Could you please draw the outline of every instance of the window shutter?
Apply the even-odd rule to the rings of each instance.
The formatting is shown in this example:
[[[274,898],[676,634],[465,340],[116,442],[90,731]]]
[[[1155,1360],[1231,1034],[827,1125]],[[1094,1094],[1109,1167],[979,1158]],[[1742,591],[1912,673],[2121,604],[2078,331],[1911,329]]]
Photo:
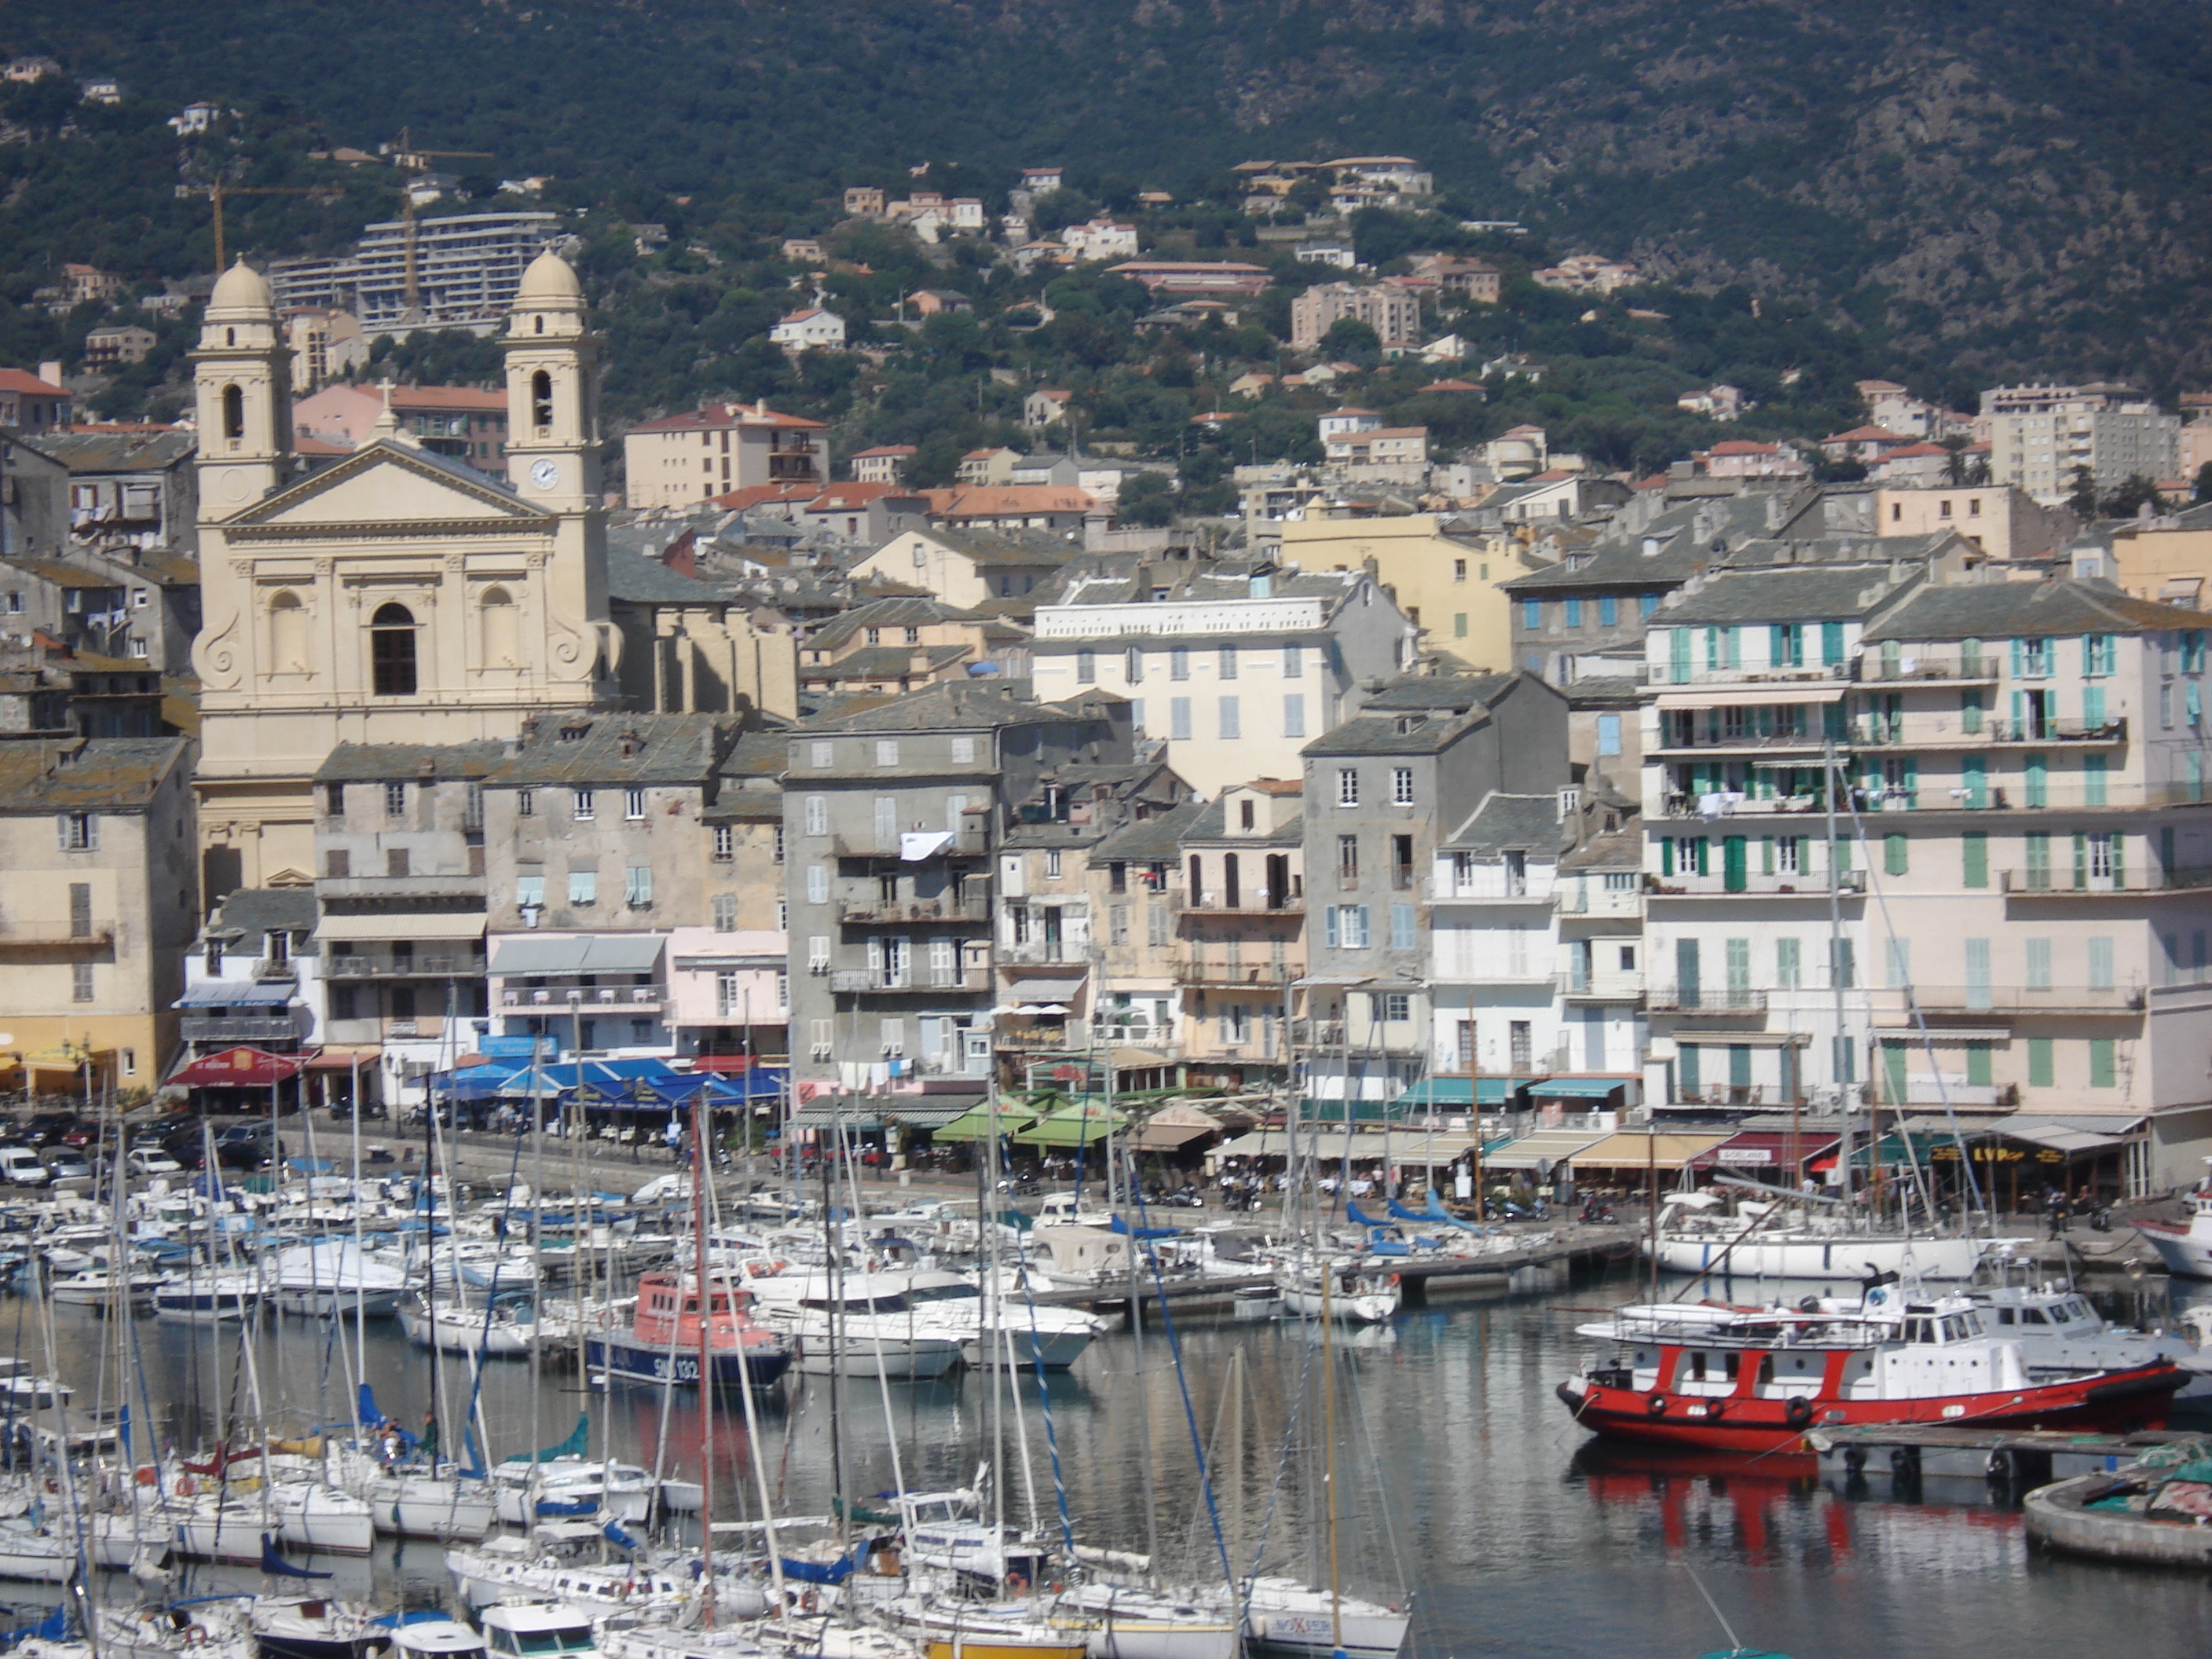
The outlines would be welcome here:
[[[1323,908],[1326,947],[1331,949],[1340,948],[1340,939],[1339,920],[1339,907],[1328,906]]]
[[[2015,679],[2021,678],[2023,671],[2024,653],[2022,640],[2015,636],[2010,641],[2010,675]]]
[[[70,844],[70,819],[67,814],[57,815],[56,820],[58,848],[68,851]]]

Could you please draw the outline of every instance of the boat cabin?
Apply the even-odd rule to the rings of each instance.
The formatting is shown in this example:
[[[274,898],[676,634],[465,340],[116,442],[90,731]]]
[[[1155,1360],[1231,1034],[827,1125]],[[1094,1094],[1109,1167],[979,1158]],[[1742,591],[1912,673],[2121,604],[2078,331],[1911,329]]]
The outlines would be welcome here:
[[[491,1654],[535,1659],[541,1656],[592,1652],[597,1645],[588,1613],[557,1602],[495,1603],[483,1608],[477,1617]]]
[[[701,1292],[696,1275],[655,1272],[640,1279],[633,1329],[637,1340],[654,1346],[697,1346],[701,1334]],[[754,1301],[750,1291],[739,1286],[732,1274],[720,1272],[709,1277],[711,1304],[708,1315],[710,1346],[732,1346],[751,1323],[743,1313]]]

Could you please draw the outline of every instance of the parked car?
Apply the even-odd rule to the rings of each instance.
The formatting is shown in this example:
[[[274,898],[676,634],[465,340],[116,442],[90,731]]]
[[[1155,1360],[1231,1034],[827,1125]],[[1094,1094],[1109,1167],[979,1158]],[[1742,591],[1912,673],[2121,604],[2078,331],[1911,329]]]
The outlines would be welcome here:
[[[29,1147],[16,1146],[0,1148],[0,1179],[15,1185],[36,1186],[46,1184],[51,1177],[46,1166],[40,1162],[37,1153]]]
[[[82,1152],[65,1145],[45,1149],[38,1154],[40,1162],[46,1166],[52,1181],[89,1180],[93,1171]]]
[[[222,1168],[259,1170],[269,1159],[270,1139],[266,1126],[250,1124],[234,1124],[213,1132],[211,1136],[197,1127],[173,1134],[161,1143],[165,1151],[185,1167],[195,1170],[204,1167],[208,1144],[211,1139],[216,1164]]]
[[[132,1174],[143,1176],[166,1176],[184,1173],[184,1165],[161,1148],[143,1146],[132,1150],[126,1157],[126,1165]]]
[[[35,1148],[58,1143],[63,1136],[76,1121],[76,1113],[70,1111],[46,1110],[33,1114],[25,1123],[18,1138],[27,1147]]]

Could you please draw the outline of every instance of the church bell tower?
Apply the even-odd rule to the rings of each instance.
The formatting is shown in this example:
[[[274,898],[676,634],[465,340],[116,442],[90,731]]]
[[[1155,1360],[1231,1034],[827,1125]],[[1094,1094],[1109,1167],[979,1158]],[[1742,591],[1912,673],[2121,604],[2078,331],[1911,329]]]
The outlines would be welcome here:
[[[508,480],[525,501],[562,515],[585,512],[601,505],[597,411],[598,340],[586,331],[584,295],[572,267],[550,251],[538,256],[524,273],[510,313],[505,345],[509,429],[507,466]]]
[[[203,514],[209,519],[226,519],[267,496],[283,483],[290,457],[289,355],[280,331],[270,290],[261,276],[241,261],[222,274],[210,295],[198,349],[194,353],[200,492]]]

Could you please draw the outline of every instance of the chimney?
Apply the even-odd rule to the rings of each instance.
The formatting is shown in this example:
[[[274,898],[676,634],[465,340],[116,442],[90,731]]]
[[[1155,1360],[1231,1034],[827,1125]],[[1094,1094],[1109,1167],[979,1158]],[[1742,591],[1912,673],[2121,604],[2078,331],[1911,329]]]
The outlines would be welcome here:
[[[46,360],[40,362],[39,368],[39,378],[48,384],[58,387],[64,386],[64,365],[59,360]]]
[[[1784,501],[1780,493],[1769,493],[1765,501],[1765,526],[1770,531],[1778,530],[1785,520]]]

